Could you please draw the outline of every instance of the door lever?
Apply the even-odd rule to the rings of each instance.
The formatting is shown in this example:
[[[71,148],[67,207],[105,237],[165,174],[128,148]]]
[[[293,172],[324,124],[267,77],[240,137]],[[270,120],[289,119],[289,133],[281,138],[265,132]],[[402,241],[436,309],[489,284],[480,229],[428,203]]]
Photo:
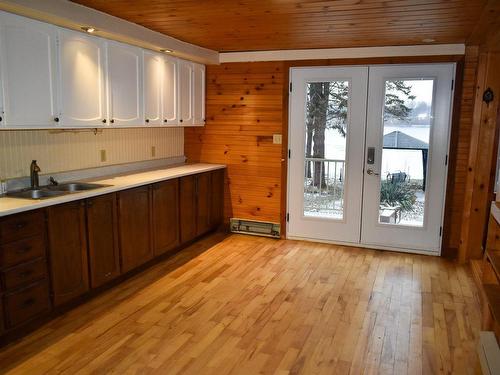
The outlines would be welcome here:
[[[379,173],[374,172],[373,169],[369,168],[370,169],[366,169],[368,170],[366,171],[368,175],[379,176]]]

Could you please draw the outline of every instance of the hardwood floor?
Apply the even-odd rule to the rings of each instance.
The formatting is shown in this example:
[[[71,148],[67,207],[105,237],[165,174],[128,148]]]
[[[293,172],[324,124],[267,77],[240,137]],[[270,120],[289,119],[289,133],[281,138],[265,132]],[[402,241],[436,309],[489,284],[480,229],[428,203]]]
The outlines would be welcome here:
[[[468,268],[438,258],[294,241],[281,241],[247,236],[215,234],[175,256],[51,322],[24,339],[0,351],[0,368],[2,372],[18,374],[66,373],[70,374],[103,373],[212,374],[297,374],[367,373],[394,374],[473,374],[477,336],[480,328],[479,306],[476,301],[476,291]]]

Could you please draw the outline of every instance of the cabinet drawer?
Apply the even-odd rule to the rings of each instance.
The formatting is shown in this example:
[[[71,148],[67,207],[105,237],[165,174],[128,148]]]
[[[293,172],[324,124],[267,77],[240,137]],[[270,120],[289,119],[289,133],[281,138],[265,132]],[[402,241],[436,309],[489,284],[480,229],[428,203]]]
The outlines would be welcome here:
[[[44,280],[17,292],[5,295],[4,299],[5,305],[5,311],[7,326],[10,328],[27,321],[34,317],[50,310],[50,306],[48,282]]]
[[[34,282],[35,281],[46,278],[47,274],[47,266],[45,258],[40,258],[33,261],[5,270],[1,272],[1,276],[5,290],[8,291]]]
[[[8,267],[40,257],[45,257],[45,238],[42,234],[0,246],[0,267]]]
[[[0,243],[6,244],[5,243],[21,239],[38,234],[42,234],[45,230],[45,219],[43,211],[33,211],[31,212],[10,216],[0,221]]]

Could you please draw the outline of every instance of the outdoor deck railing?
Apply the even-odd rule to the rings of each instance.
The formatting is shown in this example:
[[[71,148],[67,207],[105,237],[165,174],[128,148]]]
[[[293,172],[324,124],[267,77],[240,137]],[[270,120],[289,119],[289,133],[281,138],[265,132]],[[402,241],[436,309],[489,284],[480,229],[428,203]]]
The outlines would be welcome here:
[[[334,211],[343,206],[343,188],[345,176],[345,161],[337,159],[315,158],[305,158],[304,183],[304,194],[308,196],[304,204],[304,211]]]

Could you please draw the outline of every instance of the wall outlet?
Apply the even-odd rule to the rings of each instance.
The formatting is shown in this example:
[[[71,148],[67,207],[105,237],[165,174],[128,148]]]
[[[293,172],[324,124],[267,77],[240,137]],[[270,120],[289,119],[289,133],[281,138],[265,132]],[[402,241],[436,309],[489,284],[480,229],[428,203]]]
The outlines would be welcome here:
[[[101,162],[106,162],[107,159],[106,150],[100,150],[100,156]]]
[[[273,134],[273,144],[282,144],[282,134]]]
[[[151,157],[155,157],[156,155],[156,150],[155,146],[151,146]]]

